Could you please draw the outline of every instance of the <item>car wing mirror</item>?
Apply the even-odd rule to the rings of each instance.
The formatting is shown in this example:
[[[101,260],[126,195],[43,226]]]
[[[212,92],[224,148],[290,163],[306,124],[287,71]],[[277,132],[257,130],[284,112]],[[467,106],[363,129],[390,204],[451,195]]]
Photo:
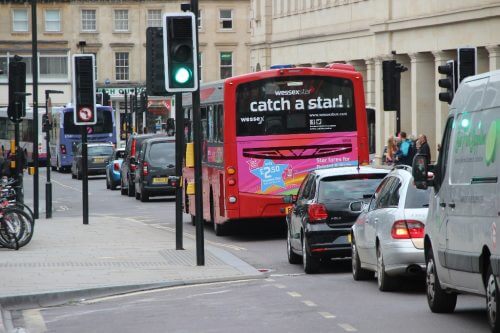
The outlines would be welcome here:
[[[365,203],[362,201],[355,201],[350,203],[349,207],[352,212],[362,212],[365,207]]]
[[[426,155],[418,154],[414,158],[412,166],[412,174],[414,181],[415,186],[419,189],[427,189],[431,185],[432,187],[432,182],[433,174],[429,172],[429,168],[427,159]]]
[[[293,204],[297,202],[297,195],[286,195],[283,197],[283,201],[288,204]]]

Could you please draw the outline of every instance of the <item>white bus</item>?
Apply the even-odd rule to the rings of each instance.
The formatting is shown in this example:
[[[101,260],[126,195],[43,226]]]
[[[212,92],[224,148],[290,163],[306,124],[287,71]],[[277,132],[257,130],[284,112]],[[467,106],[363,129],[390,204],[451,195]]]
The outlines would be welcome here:
[[[28,163],[33,163],[33,108],[26,108],[26,117],[19,123],[20,135],[20,148],[25,151]],[[7,113],[7,108],[5,107],[0,108],[0,154],[7,157],[10,150],[10,141],[15,139],[15,124],[9,120]],[[45,108],[38,108],[38,161],[46,161],[46,146],[45,133],[42,132],[42,117],[45,113]]]

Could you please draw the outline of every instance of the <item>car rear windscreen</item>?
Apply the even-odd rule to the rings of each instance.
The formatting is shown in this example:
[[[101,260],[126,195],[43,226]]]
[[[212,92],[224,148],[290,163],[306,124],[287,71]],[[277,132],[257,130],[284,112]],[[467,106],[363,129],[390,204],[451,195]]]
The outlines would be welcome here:
[[[412,181],[408,186],[405,203],[405,208],[420,208],[429,207],[430,193],[431,192],[430,188],[424,189],[417,189]]]
[[[110,156],[113,152],[113,147],[111,146],[89,146],[88,149],[88,155],[91,156]]]
[[[281,134],[300,134],[334,132],[348,132],[356,130],[356,121],[353,97],[353,85],[350,80],[341,78],[310,76],[299,76],[295,77],[282,77],[266,79],[242,84],[237,87],[236,96],[236,108],[237,136],[251,136]]]
[[[319,191],[318,202],[329,202],[337,200],[360,200],[370,198],[381,181],[384,178],[385,174],[368,174],[364,175],[360,175],[336,177],[327,177],[320,180],[318,191]]]
[[[170,164],[175,164],[175,142],[158,142],[151,144],[146,160],[151,166],[164,167]]]

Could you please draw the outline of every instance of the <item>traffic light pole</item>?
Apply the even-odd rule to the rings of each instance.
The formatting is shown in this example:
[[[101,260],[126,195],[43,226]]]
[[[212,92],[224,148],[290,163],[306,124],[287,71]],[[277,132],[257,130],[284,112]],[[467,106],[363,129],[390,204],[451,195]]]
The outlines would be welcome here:
[[[17,182],[16,199],[19,203],[24,203],[24,196],[23,179],[22,156],[21,154],[23,153],[19,144],[20,138],[20,130],[19,126],[20,122],[18,121],[14,124],[15,130],[15,155],[14,153],[15,161],[15,176]],[[25,107],[23,102],[22,108]]]
[[[88,156],[87,145],[87,126],[81,126],[82,142],[82,193],[83,215],[83,224],[88,226],[89,222],[89,218],[88,213],[89,215],[88,194],[88,165],[87,160]]]
[[[182,174],[184,138],[184,118],[182,104],[182,93],[175,93],[175,112],[176,126],[175,134],[176,168],[176,174],[179,178],[179,183],[176,190],[176,228],[175,226],[176,234],[176,250],[183,250],[183,223],[182,200],[183,187]]]
[[[401,131],[401,105],[400,90],[401,73],[400,71],[396,71],[395,76],[396,74],[396,80],[397,84],[395,86],[395,91],[396,101],[395,99],[396,107],[396,132],[398,136]]]
[[[194,170],[195,192],[195,214],[196,236],[197,266],[205,266],[204,243],[203,206],[202,187],[202,165],[201,161],[202,155],[202,136],[200,106],[200,95],[199,84],[198,89],[192,93],[193,109],[193,123],[194,145]],[[198,0],[191,0],[191,11],[195,16],[197,22],[198,16]],[[196,53],[199,47],[197,24],[195,24],[195,28],[193,32],[196,36]],[[195,69],[199,72],[199,67]],[[195,54],[196,58],[199,55]]]
[[[124,133],[125,131],[125,141],[127,144],[128,138],[128,105],[127,101],[128,97],[128,93],[125,93],[124,96],[124,104],[125,112],[124,116],[125,116],[123,123],[125,126]],[[123,128],[122,129],[123,131]]]
[[[39,172],[38,149],[38,126],[35,124],[38,124],[38,68],[37,33],[37,11],[36,0],[31,0],[32,36],[32,81],[33,111],[33,150],[32,154],[34,166],[34,183],[33,187],[34,213],[34,218],[39,219]],[[21,173],[22,171],[22,165],[21,167]]]

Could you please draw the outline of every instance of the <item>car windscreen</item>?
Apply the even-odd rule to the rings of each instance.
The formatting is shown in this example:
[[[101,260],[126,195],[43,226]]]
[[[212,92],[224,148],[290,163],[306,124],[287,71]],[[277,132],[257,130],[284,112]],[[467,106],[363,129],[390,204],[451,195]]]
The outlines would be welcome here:
[[[329,202],[337,200],[360,200],[370,198],[381,181],[384,178],[385,174],[363,174],[361,175],[335,177],[326,177],[320,180],[319,185],[318,202]]]
[[[341,78],[313,76],[298,76],[294,77],[277,77],[240,84],[236,89],[236,108],[237,136],[249,136],[283,134],[300,134],[334,132],[348,132],[356,130],[356,121],[353,97],[353,85],[350,80]]]
[[[125,151],[123,150],[119,150],[121,151],[116,151],[115,158],[118,159],[124,159],[125,155]]]
[[[429,207],[430,193],[431,192],[430,188],[424,189],[418,189],[414,186],[412,180],[408,186],[405,203],[405,208],[420,208]]]
[[[164,167],[170,164],[175,164],[175,142],[156,142],[152,143],[147,155],[146,160],[152,166]]]
[[[102,110],[98,109],[97,114],[97,122],[95,125],[83,126],[88,128],[87,131],[88,134],[98,134],[113,133],[113,126],[112,115],[110,110]],[[64,114],[64,123],[63,125],[65,134],[81,134],[81,128],[82,126],[74,124],[74,118],[73,111],[65,111]]]
[[[111,146],[92,146],[88,147],[88,155],[91,156],[110,156],[113,152],[113,147]]]

